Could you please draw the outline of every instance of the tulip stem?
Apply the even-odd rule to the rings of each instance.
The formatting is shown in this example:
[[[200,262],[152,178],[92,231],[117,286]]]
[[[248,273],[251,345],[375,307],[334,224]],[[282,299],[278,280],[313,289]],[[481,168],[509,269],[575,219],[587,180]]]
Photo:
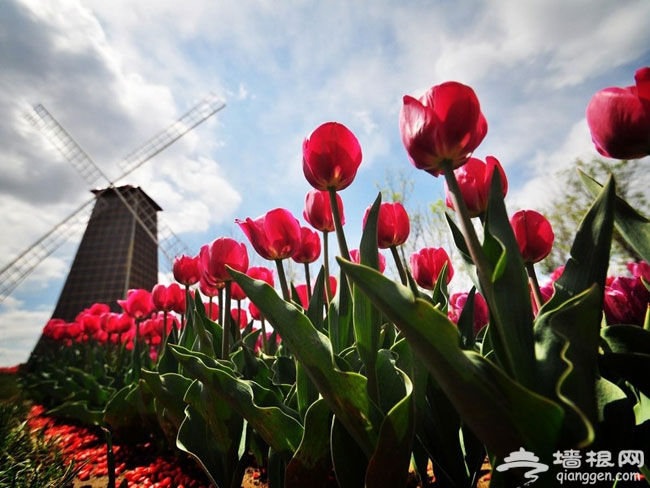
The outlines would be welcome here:
[[[492,287],[491,278],[493,270],[484,253],[472,223],[470,215],[464,200],[454,173],[452,160],[447,160],[442,163],[443,169],[453,206],[459,218],[459,222],[460,228],[475,266],[481,292],[485,299],[490,310],[497,314],[499,307]],[[506,368],[513,375],[517,369],[510,351],[506,348],[507,361]],[[497,332],[504,344],[508,343],[503,334],[503,332],[497,321],[494,325]]]
[[[333,188],[328,188],[333,219],[341,256],[346,260],[351,261],[350,256],[342,225],[341,217],[338,206],[336,190]]]
[[[443,169],[453,206],[459,218],[459,224],[477,271],[477,275],[482,288],[485,295],[492,295],[491,290],[490,282],[488,278],[491,274],[491,269],[483,253],[482,248],[472,224],[470,215],[464,200],[453,170],[453,164],[451,160],[445,160],[442,164]]]
[[[281,288],[283,299],[286,301],[290,301],[290,294],[286,277],[282,263],[282,259],[276,259],[275,261]]]
[[[268,354],[267,340],[266,333],[266,323],[264,317],[261,317],[261,328],[262,346],[262,350],[264,354]]]
[[[396,265],[401,282],[405,286],[409,285],[408,284],[407,274],[400,256],[399,255],[397,248],[395,245],[390,246],[390,250]]]
[[[223,314],[222,350],[221,358],[225,360],[229,359],[231,326],[232,318],[230,313],[231,301],[231,281],[225,281],[225,304]]]
[[[532,290],[537,310],[538,312],[544,303],[536,273],[534,266],[534,263],[525,263],[525,268],[528,275]]]
[[[307,298],[308,304],[311,300],[312,294],[311,283],[310,274],[309,263],[304,263],[305,274],[305,278],[307,295]]]
[[[327,302],[328,304],[332,298],[332,292],[329,277],[329,246],[328,239],[329,231],[323,231],[323,262],[325,278],[325,287]]]

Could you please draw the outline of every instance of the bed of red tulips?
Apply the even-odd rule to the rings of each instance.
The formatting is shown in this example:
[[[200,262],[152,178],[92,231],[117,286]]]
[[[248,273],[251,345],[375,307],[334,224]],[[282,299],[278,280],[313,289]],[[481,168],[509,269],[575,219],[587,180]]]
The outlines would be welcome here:
[[[136,445],[113,445],[115,469],[118,486],[125,479],[128,487],[142,487],[161,488],[165,487],[206,488],[211,486],[203,471],[191,460],[170,452],[165,455],[160,454],[150,442]],[[28,423],[33,432],[43,429],[47,438],[54,439],[66,458],[79,468],[75,488],[89,487],[96,488],[108,486],[109,463],[104,436],[94,428],[63,421],[45,414],[45,409],[40,406],[33,406],[30,412]],[[258,471],[255,476],[260,476]]]

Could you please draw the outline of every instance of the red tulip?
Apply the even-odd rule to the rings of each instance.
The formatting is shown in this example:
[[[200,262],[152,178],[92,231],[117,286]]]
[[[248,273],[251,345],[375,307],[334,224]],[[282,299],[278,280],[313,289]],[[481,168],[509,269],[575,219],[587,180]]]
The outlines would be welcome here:
[[[385,270],[386,266],[386,259],[384,255],[380,252],[378,254],[379,268],[379,270],[382,274]],[[352,261],[356,263],[360,263],[360,257],[359,250],[357,249],[352,249],[354,250],[350,250],[350,257]]]
[[[174,311],[182,314],[185,309],[185,291],[180,287],[178,283],[173,283],[168,286],[161,284],[156,284],[152,290],[152,298],[157,311],[167,312]]]
[[[525,263],[535,263],[540,261],[546,257],[551,251],[554,239],[554,234],[550,223],[544,216],[533,210],[520,210],[511,217],[510,222],[520,249],[523,259]]]
[[[424,248],[410,255],[410,264],[413,276],[417,284],[423,288],[430,290],[434,289],[440,273],[445,263],[447,264],[447,284],[452,279],[454,272],[451,261],[446,251],[442,248]]]
[[[90,337],[94,336],[96,332],[100,329],[101,325],[101,315],[94,315],[87,310],[77,315],[75,322],[79,323],[85,333]]]
[[[218,304],[214,302],[204,302],[204,306],[206,311],[206,314],[211,320],[216,322],[219,321],[220,315],[219,311],[220,312]]]
[[[288,258],[299,249],[301,240],[300,223],[288,210],[279,208],[270,211],[254,220],[248,217],[245,221],[236,220],[236,222],[244,232],[252,245],[259,255],[268,260],[275,260]]]
[[[228,266],[239,272],[245,272],[248,268],[249,262],[246,247],[243,243],[240,243],[231,238],[223,237],[215,239],[211,244],[202,245],[199,256],[202,275],[210,286],[215,287],[220,283],[233,280],[227,267]]]
[[[495,168],[499,170],[502,188],[502,196],[505,197],[508,187],[507,179],[504,171],[498,160],[492,156],[488,156],[485,163],[479,159],[475,158],[470,158],[466,164],[455,170],[455,175],[464,201],[471,217],[476,217],[485,213],[487,206],[490,187]],[[450,197],[448,186],[445,180],[446,205],[454,211],[454,207]]]
[[[403,97],[403,105],[400,115],[400,129],[402,140],[412,164],[416,167],[437,176],[443,172],[441,165],[443,161],[451,161],[454,168],[458,168],[466,162],[487,133],[487,123],[481,111],[478,99],[472,88],[456,82],[447,82],[430,88],[419,100],[407,95]]]
[[[487,304],[481,294],[477,292],[474,296],[474,322],[473,320],[475,334],[479,332],[489,321],[489,312]],[[457,324],[461,314],[466,304],[469,295],[466,291],[465,292],[457,293],[451,295],[449,303],[449,308],[448,313],[450,320]]]
[[[320,237],[318,233],[306,227],[301,227],[301,240],[299,248],[293,253],[291,257],[295,262],[309,264],[307,263],[312,263],[320,257],[321,251],[321,246]]]
[[[249,302],[248,307],[248,311],[252,319],[260,321],[264,318],[263,317],[261,313],[257,307],[253,302]]]
[[[408,238],[410,231],[410,224],[408,215],[402,204],[398,202],[393,203],[385,202],[380,205],[377,225],[378,245],[379,249],[385,249],[403,244]],[[366,223],[371,207],[369,206],[366,210],[363,219],[363,226],[365,227]]]
[[[330,199],[328,192],[315,189],[311,189],[306,195],[303,216],[308,223],[317,230],[324,232],[331,232],[335,230]],[[336,196],[339,213],[341,220],[341,225],[345,225],[345,220],[343,208],[343,204],[341,198],[337,192]]]
[[[246,274],[250,277],[254,279],[261,280],[273,287],[274,285],[274,271],[266,267],[260,266],[255,267],[250,267]]]
[[[325,191],[331,189],[339,191],[348,187],[354,179],[362,159],[362,153],[360,145],[355,135],[344,125],[334,122],[327,122],[315,129],[303,142],[303,172],[308,182],[316,189]]]
[[[635,77],[636,85],[624,88],[612,87],[598,91],[591,100],[586,111],[586,116],[592,139],[599,153],[607,157],[622,159],[635,159],[650,155],[650,67],[645,67],[636,71]]]
[[[240,308],[232,308],[231,311],[231,316],[234,323],[238,325],[239,329],[245,329],[248,324],[248,316],[245,310]]]
[[[55,340],[59,340],[63,338],[65,328],[67,324],[63,319],[53,318],[46,323],[43,329],[43,335],[50,338]]]
[[[103,314],[101,318],[101,325],[104,331],[108,334],[122,334],[132,329],[134,325],[133,319],[126,313],[121,313],[123,314],[108,312],[110,313]]]
[[[175,257],[172,268],[173,274],[176,281],[186,286],[190,286],[198,283],[201,274],[200,259],[198,255],[193,257],[183,255]]]
[[[155,310],[155,306],[153,302],[151,294],[148,290],[142,289],[132,289],[128,291],[126,300],[118,300],[118,304],[123,308],[125,312],[135,319],[143,319],[152,314]]]
[[[264,281],[274,287],[273,271],[266,267],[259,266],[257,267],[251,267],[247,270],[246,275],[254,279],[258,279]],[[233,282],[231,286],[231,296],[232,300],[242,300],[246,298],[246,294],[243,290],[237,283]]]
[[[205,277],[201,277],[199,284],[199,290],[202,295],[209,297],[217,297],[222,289],[225,287],[225,282],[219,282],[214,285]]]
[[[628,263],[627,267],[631,274],[635,277],[639,278],[643,278],[645,281],[650,283],[650,264],[645,261],[639,261],[641,262]]]
[[[640,278],[617,277],[608,281],[608,283],[605,288],[604,301],[604,310],[607,323],[611,325],[618,324],[627,324],[643,326],[646,312],[650,304],[650,293],[646,288]]]

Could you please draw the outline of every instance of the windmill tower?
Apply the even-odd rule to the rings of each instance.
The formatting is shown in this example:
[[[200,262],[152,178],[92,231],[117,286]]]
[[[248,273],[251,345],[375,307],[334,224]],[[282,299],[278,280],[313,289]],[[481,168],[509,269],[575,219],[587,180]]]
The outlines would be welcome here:
[[[86,229],[52,317],[72,321],[80,311],[94,303],[104,303],[117,308],[115,300],[124,298],[129,288],[151,288],[158,280],[158,254],[163,255],[170,269],[175,256],[188,253],[184,244],[164,222],[160,222],[157,215],[161,208],[139,187],[115,184],[223,108],[225,104],[219,97],[209,95],[167,128],[147,141],[120,162],[122,174],[114,180],[110,180],[87,154],[42,105],[36,105],[27,118],[43,132],[62,155],[76,168],[91,188],[101,183],[103,188],[91,190],[95,197],[80,207],[0,271],[0,301],[4,300],[39,264],[66,241],[72,230],[87,220]]]
[[[136,213],[151,234],[157,235],[157,212],[162,209],[140,188],[126,185],[101,191],[95,190],[97,200],[52,316],[68,321],[73,321],[79,312],[95,303],[104,303],[109,305],[114,312],[120,308],[116,301],[125,297],[128,290],[132,288],[140,288],[151,289],[158,281],[158,250],[157,245],[137,221],[131,210]],[[117,196],[117,191],[129,202],[130,208],[126,207]]]

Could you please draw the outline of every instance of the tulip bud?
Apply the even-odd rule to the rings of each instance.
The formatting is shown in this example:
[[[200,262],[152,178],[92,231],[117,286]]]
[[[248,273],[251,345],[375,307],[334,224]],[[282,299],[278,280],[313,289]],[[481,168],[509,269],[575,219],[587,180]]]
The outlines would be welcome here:
[[[334,122],[327,122],[315,129],[303,142],[303,172],[308,182],[316,189],[325,191],[332,189],[337,191],[345,189],[353,182],[362,159],[361,147],[355,135],[344,125]]]
[[[317,230],[324,232],[331,232],[335,230],[331,204],[329,195],[327,191],[312,189],[306,194],[303,216],[308,223]],[[341,221],[341,225],[345,225],[345,221],[342,200],[338,193],[336,195],[337,204]]]
[[[199,254],[202,273],[202,277],[207,281],[210,286],[215,287],[219,283],[233,280],[226,266],[228,266],[240,272],[246,272],[249,264],[247,251],[245,245],[236,241],[231,238],[223,237],[214,240],[211,244],[202,246]]]
[[[401,137],[411,163],[416,167],[437,176],[443,172],[442,165],[443,161],[451,161],[454,169],[464,165],[487,133],[487,123],[481,111],[478,99],[472,88],[457,82],[448,82],[430,88],[419,100],[407,95],[403,97],[403,105],[400,115],[400,129]]]
[[[128,291],[126,300],[118,300],[118,303],[128,315],[135,319],[143,319],[152,314],[155,310],[155,306],[153,302],[151,294],[148,290],[142,289],[132,289]]]
[[[541,214],[533,210],[522,210],[514,213],[510,220],[511,225],[525,263],[535,263],[540,261],[546,257],[551,251],[554,239],[554,234],[550,222]]]
[[[385,249],[403,244],[408,238],[410,231],[410,223],[408,215],[402,204],[398,202],[393,203],[385,202],[380,204],[377,226],[377,230],[378,248]],[[366,210],[363,219],[363,226],[365,227],[366,223],[371,207],[369,206]]]
[[[454,171],[462,197],[467,207],[470,217],[476,217],[484,214],[487,208],[489,193],[493,175],[496,168],[500,174],[503,198],[507,193],[507,179],[502,167],[498,160],[492,156],[488,156],[485,163],[479,159],[475,158],[470,158],[467,163]],[[446,206],[455,211],[446,180],[445,182]]]
[[[199,258],[199,256],[191,257],[182,255],[176,257],[174,260],[172,269],[175,280],[186,286],[190,286],[198,283],[201,273]]]
[[[279,208],[270,211],[254,220],[250,218],[243,220],[236,220],[236,222],[245,233],[256,252],[265,259],[274,260],[289,258],[300,247],[301,237],[300,223],[288,210]]]
[[[451,261],[446,251],[442,248],[424,248],[410,255],[410,264],[413,277],[418,285],[425,289],[432,290],[434,289],[437,281],[444,265],[447,265],[446,278],[447,283],[451,282],[454,272]]]
[[[301,227],[301,240],[300,245],[297,250],[293,253],[291,257],[295,262],[307,264],[312,263],[320,257],[321,251],[321,246],[320,237],[318,233],[306,227]]]
[[[650,67],[638,69],[635,75],[636,85],[624,88],[612,87],[601,90],[596,93],[589,103],[586,112],[587,121],[594,144],[599,153],[607,157],[619,159],[635,159],[650,155]]]

